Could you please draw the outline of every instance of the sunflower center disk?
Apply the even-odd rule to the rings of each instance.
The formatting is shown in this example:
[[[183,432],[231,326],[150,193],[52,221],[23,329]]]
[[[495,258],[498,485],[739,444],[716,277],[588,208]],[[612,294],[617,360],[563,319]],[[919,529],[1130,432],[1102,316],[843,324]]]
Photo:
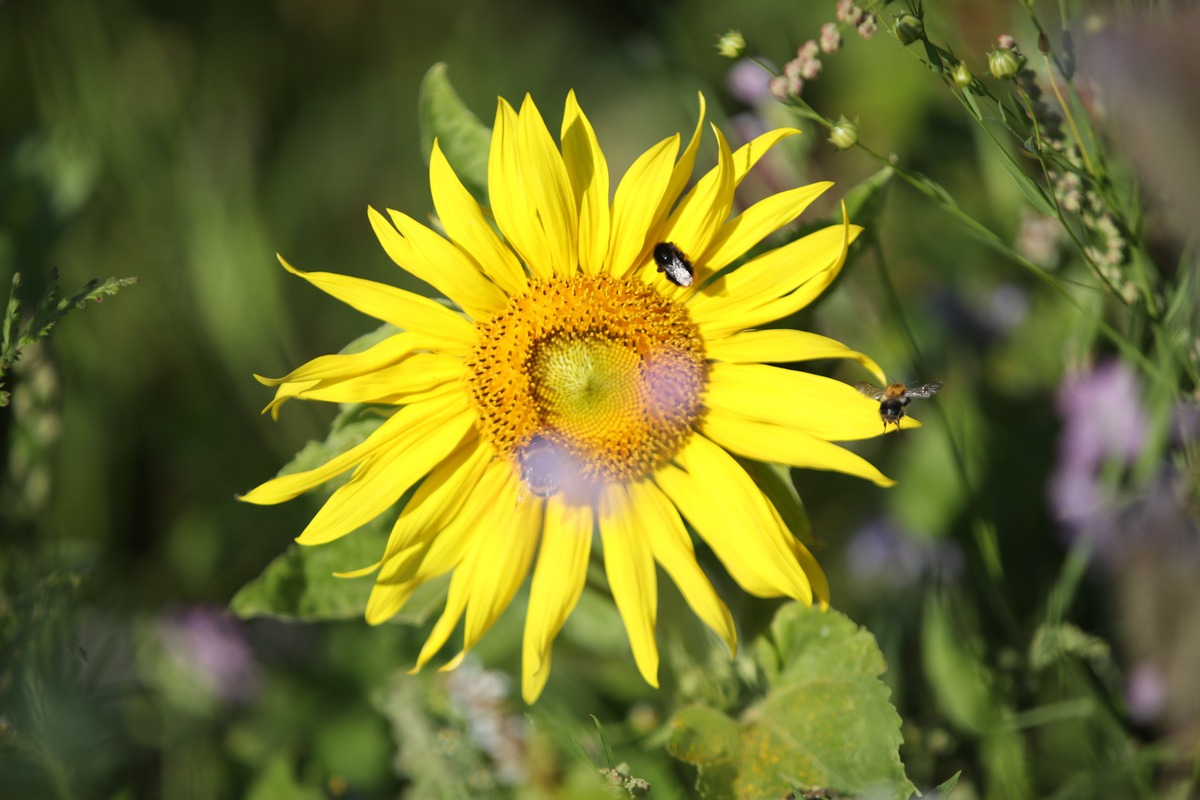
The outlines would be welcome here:
[[[480,433],[511,463],[518,474],[537,495],[585,493],[604,481],[638,480],[669,460],[686,440],[700,411],[708,371],[701,336],[682,306],[663,297],[641,281],[577,275],[535,283],[525,294],[512,297],[506,310],[478,325],[479,341],[467,362],[471,395],[480,413]]]

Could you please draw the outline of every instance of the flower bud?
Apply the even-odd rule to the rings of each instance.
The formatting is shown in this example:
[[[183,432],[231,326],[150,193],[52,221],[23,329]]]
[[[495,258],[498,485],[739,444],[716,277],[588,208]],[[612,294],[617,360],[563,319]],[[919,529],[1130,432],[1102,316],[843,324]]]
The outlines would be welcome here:
[[[951,76],[956,85],[965,89],[971,86],[974,81],[974,77],[972,73],[965,63],[960,61],[951,69]]]
[[[924,39],[925,33],[922,20],[918,17],[908,13],[897,16],[894,24],[895,32],[901,44],[906,46],[914,42]]]
[[[719,36],[716,48],[719,55],[729,58],[737,58],[744,54],[746,50],[746,42],[741,32],[737,30],[732,29]]]
[[[849,120],[843,114],[831,129],[831,134],[828,140],[836,147],[841,150],[849,149],[854,146],[859,140],[859,129],[857,123]]]
[[[1000,48],[988,54],[988,65],[990,73],[998,79],[1009,79],[1014,77],[1021,68],[1023,59],[1010,48]]]

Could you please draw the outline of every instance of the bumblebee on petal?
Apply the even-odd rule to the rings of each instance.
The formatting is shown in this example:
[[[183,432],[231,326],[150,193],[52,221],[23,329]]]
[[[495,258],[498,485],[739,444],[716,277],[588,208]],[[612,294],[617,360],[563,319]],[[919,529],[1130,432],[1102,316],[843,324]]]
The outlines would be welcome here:
[[[658,272],[664,273],[671,282],[680,287],[691,287],[694,277],[694,268],[682,251],[675,244],[668,242],[660,242],[654,247],[653,256],[656,263]]]

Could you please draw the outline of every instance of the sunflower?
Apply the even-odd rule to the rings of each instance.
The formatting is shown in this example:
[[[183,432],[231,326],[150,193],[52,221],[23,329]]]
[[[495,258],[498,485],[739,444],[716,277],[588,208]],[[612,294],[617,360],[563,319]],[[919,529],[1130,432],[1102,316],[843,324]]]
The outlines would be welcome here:
[[[400,329],[363,352],[319,357],[277,380],[272,411],[289,398],[395,407],[395,411],[366,439],[317,468],[269,480],[241,498],[257,505],[283,502],[353,469],[351,477],[327,500],[296,541],[314,546],[342,537],[386,511],[410,490],[379,563],[342,576],[377,574],[365,615],[373,625],[393,617],[422,583],[451,571],[447,602],[416,662],[418,670],[439,652],[465,616],[462,648],[444,668],[455,667],[502,613],[533,568],[523,642],[523,697],[533,703],[550,673],[552,642],[580,597],[597,534],[609,585],[642,677],[657,687],[657,564],[673,580],[694,612],[735,652],[737,634],[730,614],[697,562],[688,527],[708,545],[738,584],[750,594],[828,604],[828,585],[819,565],[736,458],[848,473],[885,486],[893,483],[864,459],[832,443],[880,435],[879,407],[846,383],[768,364],[830,358],[853,358],[883,381],[875,362],[829,338],[798,330],[751,330],[804,308],[834,280],[859,229],[845,220],[729,268],[761,240],[796,219],[831,184],[819,183],[779,192],[734,215],[734,192],[753,164],[795,129],[772,130],[734,151],[714,125],[718,163],[689,187],[705,114],[682,153],[678,133],[638,157],[610,195],[610,172],[591,125],[571,92],[557,145],[528,95],[518,112],[500,98],[488,158],[489,213],[467,192],[435,141],[430,160],[431,193],[444,236],[401,212],[368,210],[373,230],[396,265],[429,284],[458,308],[391,286],[343,275],[287,269],[361,312]]]

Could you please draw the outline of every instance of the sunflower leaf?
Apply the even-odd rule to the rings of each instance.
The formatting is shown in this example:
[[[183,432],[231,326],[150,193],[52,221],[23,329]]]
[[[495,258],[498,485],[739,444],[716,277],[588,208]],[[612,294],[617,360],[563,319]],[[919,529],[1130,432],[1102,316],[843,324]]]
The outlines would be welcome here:
[[[440,61],[431,67],[423,78],[418,101],[418,117],[422,154],[428,163],[435,139],[456,174],[478,201],[487,197],[488,160],[491,136],[491,132],[465,104],[454,89],[448,77],[448,66]]]
[[[674,758],[694,765],[697,769],[696,788],[700,797],[715,800],[734,797],[734,787],[741,755],[741,726],[717,709],[698,705],[684,708],[672,718],[672,733],[667,748]]]
[[[890,690],[878,679],[887,667],[871,634],[837,612],[824,612],[795,603],[784,605],[771,625],[770,641],[760,640],[757,655],[769,686],[767,694],[741,725],[713,708],[688,708],[673,718],[672,755],[696,765],[699,773],[697,787],[706,798],[781,798],[793,787],[827,787],[838,795],[907,798],[915,791],[899,759],[900,719],[889,701]]]

